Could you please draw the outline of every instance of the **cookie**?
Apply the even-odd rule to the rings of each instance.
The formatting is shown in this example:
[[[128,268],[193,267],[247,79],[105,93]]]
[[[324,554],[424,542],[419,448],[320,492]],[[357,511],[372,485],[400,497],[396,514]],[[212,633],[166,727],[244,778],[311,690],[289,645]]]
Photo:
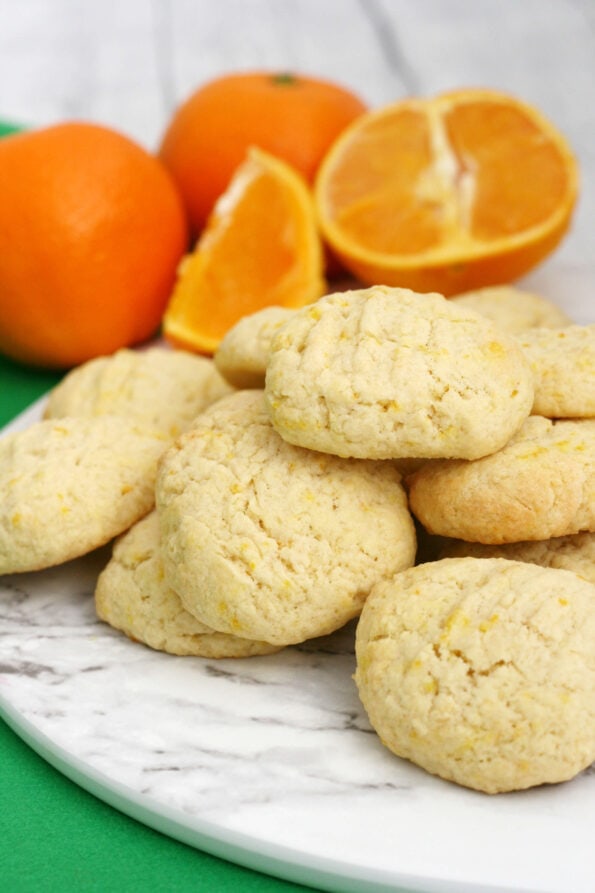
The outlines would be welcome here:
[[[508,285],[486,287],[460,294],[450,298],[451,301],[480,313],[493,321],[500,329],[515,334],[537,327],[559,328],[571,325],[572,321],[560,307],[542,296]]]
[[[584,418],[595,417],[595,324],[583,326],[575,325],[555,330],[544,328],[534,329],[517,336],[520,344],[529,360],[534,377],[535,396],[532,413],[552,418]]]
[[[95,604],[98,617],[133,640],[141,642],[154,649],[177,655],[191,655],[210,658],[236,658],[273,653],[279,649],[268,644],[218,633],[201,623],[184,609],[178,595],[166,584],[159,547],[159,520],[154,510],[120,537],[114,545],[112,558],[99,576],[95,592]]]
[[[573,535],[558,537],[547,540],[491,545],[454,540],[441,543],[440,557],[450,557],[505,558],[548,567],[559,568],[574,572],[595,585],[595,533],[586,531]]]
[[[285,322],[294,315],[295,310],[276,306],[269,306],[253,314],[246,316],[230,329],[221,342],[214,356],[215,365],[222,376],[235,388],[248,389],[260,389],[264,387],[266,369],[269,357],[271,341],[274,335]]]
[[[59,564],[84,554],[104,544],[128,528],[153,507],[157,461],[167,444],[163,439],[138,431],[124,418],[117,416],[42,420],[23,431],[10,434],[0,440],[0,574],[31,571]]]
[[[389,750],[440,777],[489,794],[568,780],[595,761],[595,586],[567,571],[500,559],[461,558],[420,565],[374,587],[364,607],[356,632],[356,684],[373,727]]]
[[[417,294],[408,290],[380,286],[330,295],[295,313],[273,338],[265,385],[267,406],[275,429],[290,443],[340,456],[376,459],[454,457],[472,459],[499,450],[526,419],[534,400],[530,366],[514,340],[484,317],[446,300],[438,294]]]
[[[304,450],[286,443],[273,429],[267,416],[261,391],[239,391],[208,408],[192,428],[167,451],[160,465],[156,491],[161,527],[163,560],[167,578],[188,611],[208,626],[223,632],[283,646],[333,632],[358,614],[373,583],[414,562],[416,545],[414,527],[399,473],[390,463],[348,460]]]
[[[56,418],[80,416],[122,415],[142,426],[173,439],[190,425],[196,415],[208,405],[231,390],[209,359],[180,350],[173,350],[163,347],[154,347],[143,351],[123,349],[112,355],[96,358],[72,370],[51,392],[44,414],[46,418]]]
[[[410,508],[429,533],[475,542],[495,544],[549,539],[595,529],[595,420],[568,420],[554,421],[533,415],[527,420],[518,434],[499,452],[473,462],[441,461],[427,463],[407,479]]]

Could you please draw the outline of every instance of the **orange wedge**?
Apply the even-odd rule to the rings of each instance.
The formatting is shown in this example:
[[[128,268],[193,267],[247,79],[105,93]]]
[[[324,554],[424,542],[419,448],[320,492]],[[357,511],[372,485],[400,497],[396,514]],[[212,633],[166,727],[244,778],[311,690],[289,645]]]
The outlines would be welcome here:
[[[347,268],[364,283],[404,286],[423,292],[436,290],[446,295],[514,280],[531,269],[555,249],[569,226],[578,191],[578,165],[566,140],[545,117],[528,104],[491,89],[465,89],[428,99],[408,99],[359,117],[334,143],[321,165],[314,189],[320,228],[326,241]]]
[[[292,167],[262,150],[253,148],[237,170],[228,188],[218,201],[192,254],[185,257],[180,267],[176,285],[163,319],[163,333],[167,340],[179,347],[208,354],[215,351],[226,332],[241,318],[267,306],[300,307],[318,298],[324,291],[322,244],[317,228],[312,195],[304,180]]]

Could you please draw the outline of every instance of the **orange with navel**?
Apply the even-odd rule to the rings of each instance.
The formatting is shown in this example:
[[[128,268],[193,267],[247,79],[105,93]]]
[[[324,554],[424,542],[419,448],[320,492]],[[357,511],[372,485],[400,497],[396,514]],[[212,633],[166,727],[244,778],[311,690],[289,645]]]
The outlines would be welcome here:
[[[553,124],[529,104],[501,92],[484,89],[464,89],[429,99],[408,99],[363,115],[347,128],[330,149],[319,170],[315,190],[319,222],[324,237],[344,265],[364,283],[403,286],[422,292],[435,291],[450,295],[474,288],[513,281],[534,267],[554,250],[568,229],[578,190],[578,164],[566,140]]]
[[[38,130],[15,134],[0,140],[0,351],[19,361],[46,367],[66,368],[120,348],[144,341],[156,332],[175,279],[177,266],[187,247],[187,225],[181,200],[169,173],[155,157],[131,140],[113,130],[90,123],[69,122]]]

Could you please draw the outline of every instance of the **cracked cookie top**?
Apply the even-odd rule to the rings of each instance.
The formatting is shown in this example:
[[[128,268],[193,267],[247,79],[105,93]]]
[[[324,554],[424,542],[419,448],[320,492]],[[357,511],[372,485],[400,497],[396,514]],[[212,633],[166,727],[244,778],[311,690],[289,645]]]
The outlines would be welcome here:
[[[549,539],[595,529],[595,419],[554,420],[532,415],[503,449],[496,453],[472,462],[446,461],[427,463],[407,478],[411,510],[429,533],[474,542],[497,544]]]
[[[260,389],[264,387],[266,370],[269,357],[272,338],[285,322],[295,314],[294,309],[277,306],[268,306],[239,320],[226,334],[220,344],[213,358],[216,367],[220,373],[233,387],[245,389]]]
[[[535,397],[532,413],[550,418],[595,418],[595,324],[582,326],[576,325],[556,329],[546,328],[535,328],[518,335],[518,341],[529,361],[534,378]]]
[[[419,565],[375,586],[366,602],[357,629],[356,646],[357,669],[355,678],[361,698],[374,728],[388,749],[439,776],[488,793],[520,789],[569,779],[595,760],[595,586],[567,570],[539,567],[515,561],[466,557]]]
[[[341,456],[379,459],[402,458],[477,458],[499,450],[518,429],[530,412],[533,401],[533,383],[529,364],[513,337],[499,330],[492,321],[437,294],[417,294],[405,289],[377,287],[329,295],[295,313],[273,337],[264,393],[273,426],[289,443]]]
[[[175,350],[164,347],[153,347],[145,350],[122,349],[111,355],[95,358],[71,370],[61,382],[51,391],[45,411],[45,418],[80,417],[119,415],[135,421],[136,425],[172,439],[188,428],[197,414],[208,405],[232,390],[218,372],[211,360],[182,350]]]
[[[105,415],[101,417],[50,419],[0,438],[0,574],[37,570],[56,565],[80,556],[104,544],[127,529],[153,507],[157,461],[168,443],[165,439],[138,429],[134,424],[123,417]]]
[[[461,306],[467,307],[488,317],[502,329],[511,333],[523,333],[527,330],[537,327],[559,328],[571,325],[572,321],[562,309],[545,297],[508,285],[488,286],[454,296],[450,300]]]
[[[199,621],[185,610],[178,595],[169,587],[165,579],[160,549],[159,522],[156,511],[152,511],[116,540],[111,559],[99,576],[95,592],[95,603],[98,616],[111,626],[122,631],[133,640],[142,642],[154,649],[178,655],[191,655],[210,658],[235,658],[274,653],[279,649],[268,644],[219,633]]]
[[[372,584],[414,563],[416,542],[414,528],[400,475],[392,463],[352,460],[301,449],[285,442],[270,425],[261,391],[239,391],[209,407],[165,455],[160,466],[156,488],[164,566],[169,583],[178,594],[187,610],[207,625],[222,632],[283,645],[330,633],[358,615]]]

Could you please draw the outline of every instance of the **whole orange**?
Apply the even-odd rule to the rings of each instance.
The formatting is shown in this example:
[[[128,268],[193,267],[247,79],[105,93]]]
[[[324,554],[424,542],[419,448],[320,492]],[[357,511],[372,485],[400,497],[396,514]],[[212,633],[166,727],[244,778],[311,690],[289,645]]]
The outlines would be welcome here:
[[[197,89],[175,112],[164,135],[159,154],[179,185],[195,235],[202,229],[216,200],[225,190],[235,170],[243,160],[249,147],[256,146],[289,163],[311,183],[326,151],[342,130],[366,109],[364,103],[350,91],[337,84],[316,78],[293,74],[260,71],[228,74],[212,81]]]
[[[144,341],[156,331],[175,280],[176,268],[188,245],[187,224],[181,199],[171,177],[160,161],[127,137],[105,127],[83,122],[69,122],[34,131],[10,135],[0,141],[0,351],[19,361],[47,367],[66,368],[118,348]]]

